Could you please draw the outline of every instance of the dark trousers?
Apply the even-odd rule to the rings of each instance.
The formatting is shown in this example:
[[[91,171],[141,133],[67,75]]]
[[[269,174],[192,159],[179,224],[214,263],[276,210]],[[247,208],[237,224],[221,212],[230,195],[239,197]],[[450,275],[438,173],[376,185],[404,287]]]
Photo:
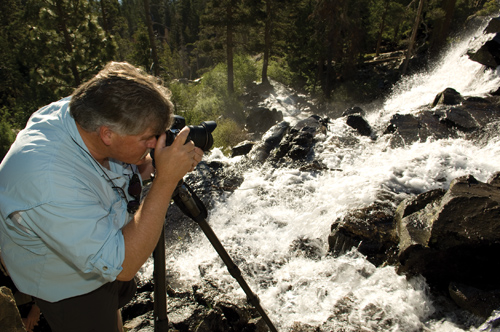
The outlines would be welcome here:
[[[132,280],[128,282],[116,281],[108,283],[89,293],[55,302],[50,302],[36,298],[35,300],[53,332],[113,332],[118,331],[117,311],[126,304],[134,297],[137,287],[135,281]]]

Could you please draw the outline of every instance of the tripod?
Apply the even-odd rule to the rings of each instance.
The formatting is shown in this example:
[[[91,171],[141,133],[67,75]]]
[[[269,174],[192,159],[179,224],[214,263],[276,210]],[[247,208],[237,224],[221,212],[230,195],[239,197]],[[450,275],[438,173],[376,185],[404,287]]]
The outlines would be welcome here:
[[[186,183],[181,180],[173,194],[174,203],[190,218],[197,222],[225,264],[232,277],[236,279],[247,296],[247,301],[258,310],[271,332],[278,332],[260,304],[259,298],[250,288],[242,276],[240,269],[237,267],[209,225],[206,220],[207,214],[206,207]],[[155,332],[168,332],[168,319],[166,313],[166,292],[165,269],[165,236],[163,230],[162,234],[153,254],[154,258],[154,288]]]

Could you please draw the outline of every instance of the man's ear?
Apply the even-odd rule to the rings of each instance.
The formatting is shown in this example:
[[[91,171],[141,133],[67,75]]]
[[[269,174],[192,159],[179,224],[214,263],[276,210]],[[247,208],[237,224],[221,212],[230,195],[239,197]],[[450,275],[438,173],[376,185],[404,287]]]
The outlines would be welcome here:
[[[109,127],[105,126],[101,126],[98,131],[99,135],[99,136],[104,144],[107,146],[111,145],[113,134],[114,136],[114,133]]]

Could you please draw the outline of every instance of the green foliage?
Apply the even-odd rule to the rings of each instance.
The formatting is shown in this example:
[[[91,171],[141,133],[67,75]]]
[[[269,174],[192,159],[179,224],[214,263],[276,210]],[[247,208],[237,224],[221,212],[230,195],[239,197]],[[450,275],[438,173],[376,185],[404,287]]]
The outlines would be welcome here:
[[[278,82],[282,83],[286,85],[292,85],[294,80],[294,74],[291,70],[286,62],[282,59],[278,58],[270,59],[268,70],[268,76]]]
[[[141,22],[138,29],[133,36],[134,43],[133,44],[133,50],[129,61],[143,68],[147,73],[151,67],[152,63],[151,52],[151,48],[147,30],[146,26]]]
[[[234,61],[235,91],[234,95],[228,94],[226,87],[227,75],[226,64],[219,64],[205,74],[199,83],[186,84],[178,82],[173,82],[168,85],[172,93],[172,100],[175,106],[175,112],[185,118],[188,125],[197,125],[204,121],[215,120],[218,124],[214,138],[219,146],[223,148],[223,151],[228,152],[231,146],[243,140],[245,136],[243,129],[245,117],[243,111],[243,107],[237,97],[244,93],[246,87],[248,86],[258,78],[257,71],[255,64],[249,57],[240,56],[236,56]],[[229,135],[225,139],[223,135]]]
[[[482,9],[477,12],[477,15],[482,16],[487,16],[492,15],[496,13],[500,10],[500,5],[498,1],[499,0],[489,0],[488,2],[487,0]]]
[[[104,64],[113,58],[116,46],[111,38],[105,35],[104,31],[98,23],[97,15],[91,11],[90,3],[74,0],[44,0],[43,5],[39,6],[38,15],[31,23],[30,37],[37,52],[38,65],[33,74],[40,80],[42,84],[51,86],[57,96],[62,97],[71,93],[73,89],[98,72]]]
[[[199,87],[198,85],[190,85],[178,82],[179,81],[173,81],[168,84],[168,88],[169,88],[172,94],[171,99],[174,105],[175,113],[182,116],[186,118],[186,123],[190,124],[197,119],[193,119],[190,114],[190,110],[194,109],[195,104],[196,100],[193,96],[197,95]]]
[[[0,2],[0,84],[0,108],[5,117],[11,119],[11,124],[15,124],[18,117],[24,119],[26,117],[16,114],[21,111],[20,105],[24,99],[29,93],[29,86],[26,77],[26,69],[23,65],[23,61],[29,59],[30,54],[26,54],[26,40],[24,37],[28,34],[28,30],[23,21],[21,0],[5,0]],[[24,124],[21,119],[19,125]]]
[[[253,58],[263,58],[263,54],[270,54],[267,74],[270,78],[291,86],[303,88],[332,100],[342,100],[365,93],[372,85],[370,81],[361,87],[350,72],[357,70],[369,53],[405,50],[411,34],[419,1],[405,0],[359,0],[345,1],[317,0],[175,0],[150,0],[151,12],[146,14],[152,18],[161,71],[160,76],[171,87],[177,113],[185,115],[194,125],[204,120],[229,119],[243,124],[243,108],[238,100],[248,83],[259,80],[264,62],[254,63]],[[33,111],[72,92],[75,87],[98,72],[109,60],[127,61],[149,72],[151,67],[150,41],[145,24],[144,0],[1,0],[0,5],[0,107],[5,117],[14,128],[22,128]],[[460,30],[471,15],[492,15],[500,10],[498,0],[467,1],[461,0],[430,0],[425,2],[423,20],[419,32],[420,44],[433,42],[437,45],[446,43],[448,34]],[[228,94],[228,62],[234,63],[234,94]],[[194,79],[203,75],[201,83],[185,85],[174,82],[179,78]],[[270,34],[264,34],[264,26],[271,27]],[[236,57],[231,61],[228,51],[232,50]],[[443,25],[450,17],[453,13],[451,23]]]
[[[244,129],[242,125],[238,123],[231,119],[224,119],[217,122],[217,127],[213,133],[214,143],[214,147],[219,147],[225,155],[229,155],[231,151],[231,147],[233,147],[247,139],[247,134]]]
[[[402,1],[382,0],[384,1],[374,1],[370,3],[369,12],[369,25],[371,28],[367,30],[368,42],[366,50],[375,52],[380,43],[380,52],[397,49],[400,41],[406,34],[411,32],[410,30],[412,26],[412,13]]]
[[[14,142],[15,138],[15,134],[7,120],[5,120],[3,116],[0,121],[0,162],[4,157],[5,155],[8,151],[12,143]]]

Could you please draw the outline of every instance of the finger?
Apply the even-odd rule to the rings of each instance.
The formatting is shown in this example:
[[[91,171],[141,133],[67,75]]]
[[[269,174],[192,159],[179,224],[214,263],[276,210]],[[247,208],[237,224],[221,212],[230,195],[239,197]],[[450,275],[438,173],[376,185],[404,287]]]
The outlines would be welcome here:
[[[185,126],[176,136],[173,144],[177,144],[184,145],[188,136],[190,131],[189,127]]]
[[[203,150],[202,150],[199,148],[195,148],[194,151],[194,155],[193,157],[196,162],[197,163],[198,163],[202,160],[203,156],[204,155]]]
[[[155,150],[158,150],[164,147],[165,147],[166,143],[166,133],[162,133],[158,138],[156,143]]]

